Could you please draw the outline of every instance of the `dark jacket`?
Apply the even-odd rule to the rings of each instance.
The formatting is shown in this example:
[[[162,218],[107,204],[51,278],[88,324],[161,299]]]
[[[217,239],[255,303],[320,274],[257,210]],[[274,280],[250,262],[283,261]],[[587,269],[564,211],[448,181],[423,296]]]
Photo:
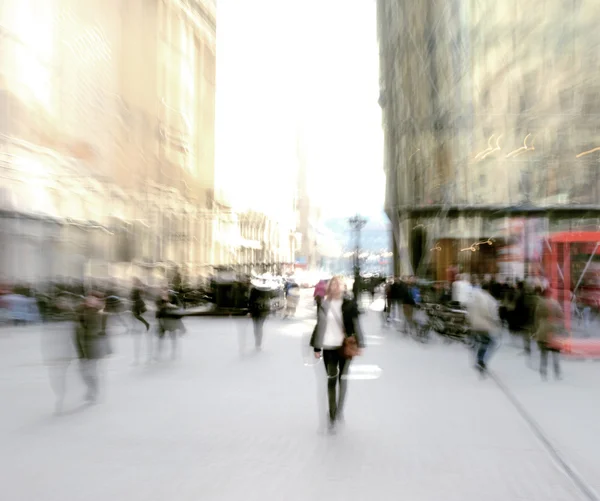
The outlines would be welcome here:
[[[142,291],[139,287],[134,287],[131,292],[132,312],[136,315],[140,315],[146,311],[146,306],[142,295]]]
[[[252,317],[264,317],[268,316],[270,312],[270,308],[272,293],[272,291],[265,289],[259,289],[255,287],[252,287],[249,298],[249,311]]]
[[[548,343],[558,336],[565,335],[564,321],[564,317],[562,309],[558,301],[552,298],[538,298],[537,307],[535,311],[535,321],[536,329],[535,333],[536,339],[539,343]]]
[[[156,301],[156,318],[166,318],[179,319],[183,317],[180,311],[181,305],[179,300],[175,294],[171,291],[169,291],[169,296],[168,300],[159,295]]]
[[[344,329],[346,337],[354,335],[360,348],[365,348],[364,336],[359,321],[359,311],[356,302],[348,298],[344,298],[342,305],[342,320],[344,325]],[[314,349],[315,352],[320,352],[323,347],[323,341],[327,325],[327,316],[329,304],[326,300],[318,307],[317,316],[317,322],[310,340],[310,344]]]
[[[79,358],[84,359],[99,359],[110,354],[110,349],[108,337],[106,335],[106,327],[107,315],[96,308],[92,308],[87,306],[81,306],[77,312],[77,316],[75,332],[75,345]]]

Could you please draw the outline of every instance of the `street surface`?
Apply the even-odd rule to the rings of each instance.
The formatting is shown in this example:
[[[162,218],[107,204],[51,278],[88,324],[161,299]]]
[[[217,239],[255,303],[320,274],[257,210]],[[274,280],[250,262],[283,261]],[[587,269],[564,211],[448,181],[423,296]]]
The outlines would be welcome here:
[[[165,361],[133,366],[133,338],[113,321],[115,354],[105,363],[104,397],[97,405],[82,406],[83,389],[75,362],[70,366],[66,413],[54,416],[54,397],[49,385],[47,361],[54,360],[69,346],[69,325],[0,329],[0,394],[3,406],[0,422],[2,498],[13,501],[88,501],[307,500],[311,499],[445,501],[513,500],[574,501],[589,499],[563,471],[493,378],[480,380],[464,347],[436,342],[423,346],[390,329],[382,329],[379,314],[369,310],[362,319],[369,347],[361,358],[353,362],[344,429],[333,437],[323,433],[325,372],[305,348],[315,320],[310,298],[306,294],[296,320],[270,319],[265,326],[264,350],[254,353],[251,324],[248,318],[186,318],[188,333],[181,341],[181,358],[171,362],[167,343]],[[542,382],[510,343],[504,343],[489,365],[508,392],[522,405],[577,474],[596,491],[600,491],[600,422],[598,415],[600,363],[563,361],[565,380]]]

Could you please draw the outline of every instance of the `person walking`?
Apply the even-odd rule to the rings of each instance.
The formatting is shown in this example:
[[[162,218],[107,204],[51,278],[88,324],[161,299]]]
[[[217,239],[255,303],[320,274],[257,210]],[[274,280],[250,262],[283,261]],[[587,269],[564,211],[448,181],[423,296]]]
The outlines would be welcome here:
[[[138,321],[144,325],[146,332],[149,332],[150,324],[142,315],[147,311],[147,308],[143,298],[143,283],[137,278],[133,278],[133,288],[130,295],[132,316]],[[136,328],[131,330],[134,337],[134,364],[138,364],[140,355],[141,344],[141,340]],[[151,343],[151,339],[147,342]]]
[[[103,311],[104,303],[100,293],[88,293],[83,303],[77,312],[77,319],[75,333],[75,344],[80,364],[81,377],[88,388],[84,399],[91,404],[98,399],[99,389],[98,361],[111,353],[109,342],[106,332],[107,314]]]
[[[487,369],[487,361],[489,350],[494,344],[494,335],[499,329],[500,324],[498,312],[498,305],[496,301],[489,292],[489,283],[483,283],[481,288],[477,287],[472,289],[467,303],[467,309],[471,326],[472,332],[476,340],[477,351],[476,354],[476,367],[482,375],[486,373]]]
[[[155,360],[162,360],[163,344],[166,333],[169,333],[171,340],[171,357],[173,361],[178,358],[178,336],[186,333],[186,329],[182,320],[181,307],[181,303],[174,292],[164,288],[156,301],[156,310],[158,343]]]
[[[392,310],[392,289],[393,281],[387,280],[384,286],[384,299],[383,324],[386,328],[391,320]]]
[[[249,301],[249,315],[251,318],[253,323],[255,342],[255,349],[258,351],[262,350],[263,330],[265,321],[271,310],[271,303],[270,290],[267,288],[260,288],[253,286],[250,292]]]
[[[143,287],[142,283],[138,278],[134,278],[133,282],[134,284],[131,294],[132,311],[133,317],[144,325],[147,332],[151,326],[146,319],[142,316],[147,310],[147,308],[143,298]]]
[[[535,326],[536,324],[535,336],[540,352],[540,375],[545,381],[547,377],[548,353],[552,353],[555,378],[560,380],[561,376],[560,363],[559,359],[560,355],[560,349],[555,345],[556,337],[564,332],[564,317],[562,309],[557,300],[553,298],[551,289],[546,289],[543,297],[539,299],[535,313]]]
[[[365,346],[364,339],[359,320],[359,311],[356,302],[344,296],[344,289],[340,277],[334,277],[329,282],[324,300],[318,309],[317,320],[310,342],[316,359],[323,358],[327,379],[327,386],[329,413],[329,429],[331,433],[335,432],[337,423],[343,422],[343,412],[347,388],[347,375],[353,355],[360,355]]]
[[[391,289],[390,293],[391,299],[391,320],[395,322],[400,322],[400,313],[402,302],[403,297],[402,282],[400,277],[395,277],[391,285]]]
[[[284,318],[293,317],[295,316],[297,308],[300,298],[300,287],[295,283],[291,283],[287,289],[286,296],[286,307],[285,311]]]
[[[414,336],[416,332],[416,325],[414,319],[414,310],[416,306],[415,293],[414,295],[413,287],[415,282],[412,276],[407,279],[400,281],[400,286],[399,286],[404,322],[404,333],[408,335]]]

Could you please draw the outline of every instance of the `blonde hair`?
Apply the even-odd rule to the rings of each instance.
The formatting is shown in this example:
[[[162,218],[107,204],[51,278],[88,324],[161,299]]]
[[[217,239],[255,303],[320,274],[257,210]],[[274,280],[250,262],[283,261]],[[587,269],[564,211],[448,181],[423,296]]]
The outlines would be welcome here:
[[[328,282],[326,289],[325,296],[329,297],[331,293],[331,286],[332,282],[336,281],[340,286],[340,288],[343,294],[344,288],[344,281],[342,277],[338,275],[336,275],[331,278]]]

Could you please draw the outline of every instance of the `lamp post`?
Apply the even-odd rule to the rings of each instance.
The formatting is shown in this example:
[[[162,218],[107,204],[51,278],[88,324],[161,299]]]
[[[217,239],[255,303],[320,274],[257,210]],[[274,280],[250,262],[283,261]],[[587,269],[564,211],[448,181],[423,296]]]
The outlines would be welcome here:
[[[367,221],[366,219],[357,214],[348,220],[351,229],[355,234],[355,242],[354,265],[354,283],[353,290],[355,298],[357,301],[360,291],[360,257],[359,259],[361,243],[360,237],[362,228],[366,225]]]

